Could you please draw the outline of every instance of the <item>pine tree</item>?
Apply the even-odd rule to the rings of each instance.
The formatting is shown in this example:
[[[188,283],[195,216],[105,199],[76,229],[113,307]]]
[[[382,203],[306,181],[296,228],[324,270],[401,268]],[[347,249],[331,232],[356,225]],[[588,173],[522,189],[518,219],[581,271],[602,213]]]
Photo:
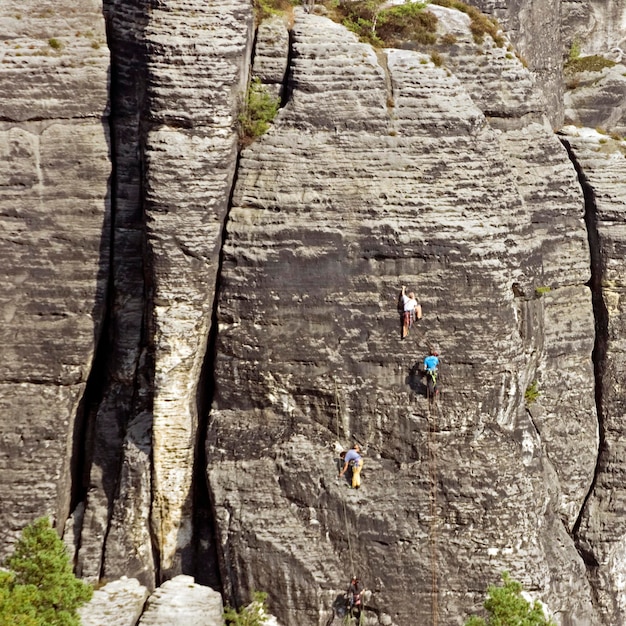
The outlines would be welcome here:
[[[537,600],[532,605],[521,595],[522,585],[518,582],[510,578],[508,572],[504,572],[502,576],[503,580],[503,587],[492,586],[488,587],[488,596],[484,603],[485,608],[489,614],[487,620],[473,615],[466,621],[465,626],[555,626],[553,621],[546,619],[541,606]]]
[[[7,559],[5,565],[10,571],[4,572],[0,582],[0,623],[9,623],[21,626],[80,626],[80,620],[75,610],[91,598],[94,589],[75,577],[64,545],[52,527],[48,518],[44,516],[25,528],[12,556]],[[4,621],[3,607],[12,617],[13,621]],[[23,621],[16,621],[17,617]]]

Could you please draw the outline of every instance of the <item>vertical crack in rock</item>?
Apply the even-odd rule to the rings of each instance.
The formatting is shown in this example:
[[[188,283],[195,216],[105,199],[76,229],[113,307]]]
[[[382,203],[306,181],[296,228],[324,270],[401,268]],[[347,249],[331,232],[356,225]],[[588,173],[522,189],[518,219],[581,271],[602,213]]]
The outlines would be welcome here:
[[[572,531],[576,546],[585,563],[589,574],[593,574],[598,565],[597,560],[592,551],[579,535],[580,528],[583,516],[590,498],[594,492],[606,443],[603,415],[602,394],[602,384],[608,337],[608,314],[602,293],[603,261],[599,235],[597,227],[597,206],[594,192],[583,171],[569,142],[561,138],[562,142],[577,173],[583,193],[585,208],[585,223],[587,228],[591,262],[591,277],[588,283],[592,293],[592,301],[595,320],[595,340],[592,358],[594,366],[595,386],[595,398],[598,418],[599,438],[597,461],[592,481]],[[596,590],[592,583],[592,589]]]
[[[146,231],[143,204],[143,147],[145,143],[145,93],[146,59],[144,39],[147,12],[141,7],[109,0],[103,7],[106,23],[107,44],[110,51],[110,76],[109,87],[112,177],[111,184],[112,212],[108,302],[106,322],[90,383],[85,410],[89,416],[82,488],[75,491],[74,504],[82,503],[84,511],[76,571],[87,580],[110,579],[124,575],[136,578],[149,588],[154,587],[158,560],[148,522],[150,507],[152,404],[154,369],[148,350],[150,328],[148,313],[152,304],[147,295],[150,283],[146,247]]]
[[[220,571],[216,541],[215,518],[206,472],[208,463],[206,445],[209,417],[215,387],[214,368],[216,349],[216,340],[218,329],[217,314],[223,257],[223,251],[229,212],[232,202],[232,193],[235,186],[239,160],[238,156],[226,214],[223,223],[215,285],[215,294],[206,351],[200,375],[197,394],[198,425],[197,429],[192,482],[194,535],[193,540],[195,555],[195,578],[198,583],[206,585],[221,592],[223,588]]]
[[[283,108],[290,102],[293,92],[293,84],[292,80],[293,68],[293,61],[294,49],[293,44],[294,38],[293,29],[289,29],[288,34],[289,39],[288,41],[287,66],[283,76],[282,91],[281,102],[280,107]]]

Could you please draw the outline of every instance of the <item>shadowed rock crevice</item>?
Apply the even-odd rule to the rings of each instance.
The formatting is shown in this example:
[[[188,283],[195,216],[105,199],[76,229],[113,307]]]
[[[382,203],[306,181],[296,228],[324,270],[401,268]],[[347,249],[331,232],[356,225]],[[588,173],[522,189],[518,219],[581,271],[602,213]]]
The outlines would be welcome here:
[[[240,153],[238,153],[231,187],[229,195],[227,212],[223,220],[214,292],[215,296],[214,300],[207,346],[199,381],[197,396],[198,425],[194,458],[193,477],[193,503],[195,566],[194,576],[197,582],[208,586],[223,593],[222,577],[217,542],[216,527],[217,523],[206,473],[208,462],[206,445],[210,412],[215,390],[215,380],[214,375],[218,326],[218,311],[221,283],[224,245],[227,235],[227,225],[239,168]]]
[[[594,366],[595,386],[595,398],[597,410],[599,434],[598,456],[593,479],[577,520],[574,525],[572,533],[578,550],[586,565],[589,573],[592,574],[599,564],[592,551],[586,545],[584,539],[579,534],[582,518],[588,502],[595,489],[598,477],[602,464],[602,458],[606,448],[606,442],[602,396],[604,367],[606,358],[608,337],[608,314],[602,291],[602,280],[604,263],[597,223],[597,205],[594,191],[587,179],[581,165],[568,141],[560,138],[575,168],[583,194],[585,207],[585,222],[587,229],[590,253],[591,267],[591,277],[588,284],[592,293],[592,301],[595,320],[595,340],[592,358]]]
[[[150,461],[154,365],[149,350],[151,330],[149,326],[151,267],[147,249],[144,206],[144,162],[146,95],[146,53],[143,34],[147,23],[147,16],[142,8],[125,5],[123,11],[115,0],[104,5],[107,42],[111,54],[109,87],[112,179],[111,189],[112,201],[110,272],[106,324],[92,375],[93,383],[86,408],[89,412],[89,428],[84,444],[87,448],[82,492],[76,496],[75,503],[83,502],[85,510],[77,562],[77,572],[88,580],[118,577],[122,575],[134,576],[149,588],[154,587],[158,556],[154,552],[148,522],[150,507]]]

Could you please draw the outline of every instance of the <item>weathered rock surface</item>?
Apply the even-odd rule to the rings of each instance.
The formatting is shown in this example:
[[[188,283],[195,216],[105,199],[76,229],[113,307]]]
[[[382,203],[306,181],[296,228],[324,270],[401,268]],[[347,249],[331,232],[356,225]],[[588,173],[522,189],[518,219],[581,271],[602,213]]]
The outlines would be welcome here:
[[[148,589],[142,585],[135,579],[122,578],[122,579],[111,582],[96,590],[90,602],[79,609],[82,626],[135,626],[143,611],[144,606],[149,594]]]
[[[196,584],[192,576],[178,575],[160,586],[149,598],[144,612],[137,626],[170,626],[178,624],[188,626],[223,626],[223,606],[220,594],[208,587]]]
[[[505,568],[542,596],[565,623],[593,623],[594,617],[583,563],[569,535],[593,479],[597,450],[597,425],[593,391],[593,315],[587,283],[590,265],[580,192],[574,169],[542,115],[541,99],[522,63],[488,40],[478,50],[462,20],[447,12],[458,36],[441,69],[421,52],[387,50],[379,56],[342,27],[298,10],[292,34],[291,97],[269,133],[242,153],[225,244],[216,363],[216,395],[211,415],[208,477],[215,508],[225,590],[241,602],[253,587],[271,591],[272,609],[285,624],[329,622],[334,601],[355,567],[373,589],[373,623],[426,623],[435,611],[446,624],[457,624],[480,597],[485,580]],[[332,451],[334,440],[362,442],[368,450],[362,492],[350,492],[337,480]],[[443,349],[445,394],[438,405],[430,410],[412,366],[433,343]],[[408,342],[399,342],[395,302],[401,283],[418,287],[426,318]],[[542,398],[530,412],[524,405],[525,389],[538,379]],[[441,572],[439,596],[431,595],[433,572]]]
[[[81,443],[81,401],[102,325],[108,274],[110,234],[108,95],[108,60],[101,6],[98,2],[35,1],[18,2],[7,0],[0,8],[2,31],[0,58],[0,267],[2,285],[0,339],[0,413],[0,473],[2,477],[0,512],[4,540],[0,548],[0,555],[5,555],[18,530],[38,516],[49,513],[62,527],[68,517],[73,490],[72,464]]]
[[[591,32],[588,54],[621,43],[621,2],[481,2],[479,6],[502,21],[533,73],[507,47],[474,42],[466,14],[436,6],[440,41],[428,49],[375,51],[337,24],[297,9],[291,38],[281,17],[259,27],[251,72],[279,92],[287,75],[285,105],[268,134],[237,156],[235,124],[248,73],[253,38],[249,0],[104,1],[111,58],[111,140],[108,129],[108,58],[100,4],[9,2],[0,8],[4,39],[0,51],[0,220],[3,262],[0,461],[6,552],[18,529],[37,515],[52,513],[65,528],[81,575],[92,580],[132,575],[137,581],[104,588],[130,606],[113,616],[113,595],[97,594],[86,621],[134,623],[147,589],[180,572],[212,576],[230,602],[247,603],[254,588],[270,591],[270,607],[283,624],[332,624],[349,575],[357,571],[373,592],[366,605],[368,624],[461,623],[506,568],[550,608],[560,625],[613,626],[623,622],[622,417],[623,145],[608,138],[568,131],[569,148],[585,174],[592,259],[583,218],[583,193],[566,151],[551,133],[562,112],[559,51],[566,53],[570,34]],[[160,587],[141,623],[222,623],[219,597],[185,576]],[[585,76],[567,104],[568,119],[623,133],[620,65],[591,86]],[[356,440],[367,448],[363,489],[357,493],[336,479],[335,446]],[[400,342],[395,300],[401,283],[417,289],[426,316],[406,341]],[[433,344],[443,352],[442,397],[430,408],[414,365]],[[207,446],[209,495],[204,484],[203,420],[215,390]],[[214,540],[218,540],[220,573],[212,571]],[[540,391],[532,405],[524,399],[531,387]],[[593,352],[600,387],[594,390]]]
[[[111,1],[108,6],[119,97],[115,112],[117,160],[121,173],[116,186],[115,289],[111,328],[118,349],[109,362],[110,378],[95,421],[93,460],[79,563],[86,577],[134,575],[151,588],[162,578],[195,567],[193,539],[193,480],[197,442],[197,411],[204,393],[200,382],[212,313],[222,228],[236,163],[236,137],[234,125],[246,78],[253,16],[248,1],[229,2],[173,2],[151,9]],[[158,551],[160,572],[155,570],[153,547]]]
[[[603,358],[600,362],[598,395],[601,411],[601,426],[602,444],[594,483],[577,528],[577,538],[586,557],[590,576],[597,594],[598,605],[604,624],[620,624],[626,620],[624,547],[626,543],[626,521],[623,514],[625,491],[623,477],[626,455],[624,448],[624,416],[626,405],[626,398],[622,381],[626,362],[625,327],[626,323],[624,254],[626,241],[626,210],[624,206],[624,183],[626,171],[626,143],[622,140],[611,139],[592,130],[566,127],[563,134],[584,174],[588,207],[597,253],[595,258],[596,270],[598,332],[597,353]]]
[[[283,85],[288,66],[289,56],[289,33],[287,19],[282,16],[275,16],[261,22],[257,29],[255,44],[255,51],[252,72],[252,76],[259,79],[267,88],[272,95],[281,97],[283,93]]]
[[[626,66],[621,63],[598,72],[582,72],[571,75],[568,84],[569,88],[565,94],[565,120],[570,124],[613,132],[622,136],[626,135]]]
[[[248,0],[225,0],[208,4],[202,0],[195,0],[152,10],[149,37],[155,48],[148,67],[152,78],[150,114],[155,123],[146,135],[145,154],[146,163],[145,198],[149,252],[152,264],[153,283],[152,336],[155,363],[152,444],[152,531],[159,550],[162,577],[188,570],[191,564],[182,560],[191,552],[193,533],[193,471],[197,444],[198,406],[204,392],[199,386],[211,321],[222,234],[222,226],[228,206],[230,188],[235,172],[237,149],[234,125],[241,95],[245,88],[251,43],[252,11]]]
[[[565,52],[569,51],[571,44],[575,41],[584,55],[603,54],[617,47],[626,51],[626,23],[624,19],[626,4],[623,0],[561,0],[561,25],[564,41],[567,45]]]
[[[558,129],[563,123],[563,76],[562,72],[563,47],[561,27],[561,8],[562,0],[536,0],[529,2],[525,0],[473,0],[470,4],[479,8],[483,12],[496,18],[503,27],[511,41],[535,77],[545,100],[546,112],[553,127]]]

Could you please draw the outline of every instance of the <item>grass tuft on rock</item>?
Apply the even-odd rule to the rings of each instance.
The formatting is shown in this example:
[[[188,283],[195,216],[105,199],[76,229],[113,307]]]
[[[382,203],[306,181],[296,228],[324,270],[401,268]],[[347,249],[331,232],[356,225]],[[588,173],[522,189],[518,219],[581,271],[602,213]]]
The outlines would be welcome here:
[[[258,77],[251,81],[246,96],[244,107],[238,118],[240,141],[243,145],[248,145],[266,132],[277,113],[280,105],[280,100],[270,94]]]
[[[592,72],[599,72],[608,67],[612,67],[616,65],[616,63],[599,55],[590,55],[592,56],[578,57],[570,57],[565,64],[565,70],[569,73]]]
[[[465,3],[460,0],[432,0],[432,3],[441,6],[458,10],[467,14],[470,18],[470,27],[475,43],[479,44],[483,43],[485,35],[489,35],[498,47],[504,47],[504,39],[500,33],[501,29],[497,21],[484,14],[478,9]]]

